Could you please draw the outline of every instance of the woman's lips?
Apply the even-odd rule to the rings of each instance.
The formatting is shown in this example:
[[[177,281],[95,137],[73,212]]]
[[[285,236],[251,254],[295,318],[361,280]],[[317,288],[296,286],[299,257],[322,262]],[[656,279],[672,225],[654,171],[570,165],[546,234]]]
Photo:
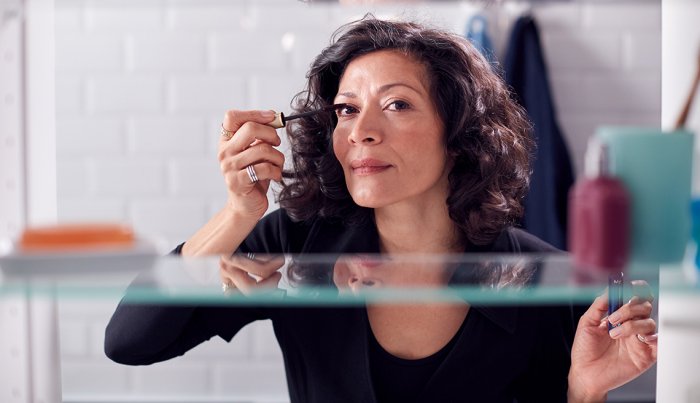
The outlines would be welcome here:
[[[381,172],[389,168],[389,166],[369,166],[367,167],[362,167],[354,168],[353,171],[356,175],[369,175]]]
[[[361,175],[369,175],[385,171],[386,170],[391,167],[391,164],[383,161],[372,159],[362,159],[360,160],[355,160],[351,161],[351,167],[354,174]]]

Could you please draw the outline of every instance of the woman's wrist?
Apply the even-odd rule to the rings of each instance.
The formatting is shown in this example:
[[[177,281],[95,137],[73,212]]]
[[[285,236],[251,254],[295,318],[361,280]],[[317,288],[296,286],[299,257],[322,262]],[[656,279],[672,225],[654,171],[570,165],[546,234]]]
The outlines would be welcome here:
[[[602,391],[591,390],[581,381],[581,377],[576,375],[575,371],[572,370],[569,374],[568,379],[568,392],[567,397],[568,403],[578,403],[601,402],[605,402],[607,398],[607,391],[601,392]]]
[[[232,202],[227,202],[225,207],[220,211],[221,217],[224,221],[235,222],[239,225],[250,225],[252,229],[264,214],[258,214],[257,212],[253,213],[237,208]]]
[[[188,240],[183,246],[181,256],[195,256],[229,254],[236,250],[240,244],[249,234],[258,222],[259,218],[251,215],[224,208],[213,217]]]
[[[256,207],[252,210],[239,201],[229,198],[226,202],[224,208],[219,212],[225,216],[221,218],[235,221],[239,223],[252,223],[253,227],[264,215],[267,210],[268,205],[266,203]]]

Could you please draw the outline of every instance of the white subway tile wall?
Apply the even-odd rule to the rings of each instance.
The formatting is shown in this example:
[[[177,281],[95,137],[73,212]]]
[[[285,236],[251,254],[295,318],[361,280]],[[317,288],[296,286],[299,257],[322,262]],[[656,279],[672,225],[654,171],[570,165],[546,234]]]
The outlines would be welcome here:
[[[439,2],[417,6],[352,7],[284,0],[57,0],[56,5],[58,212],[61,221],[111,220],[128,222],[139,232],[175,246],[198,228],[226,199],[216,157],[218,126],[226,109],[258,108],[288,111],[293,96],[303,88],[305,71],[313,57],[326,45],[335,28],[372,10],[377,16],[408,16],[462,33],[470,16],[484,8],[477,3]],[[661,111],[661,1],[623,2],[546,2],[531,9],[538,21],[558,114],[577,172],[581,172],[585,142],[599,124],[660,125]],[[268,323],[257,323],[245,329],[229,344],[217,339],[201,345],[183,357],[150,367],[132,368],[111,363],[102,352],[104,327],[117,301],[106,299],[95,303],[60,302],[64,399],[100,401],[99,395],[125,401],[209,396],[213,400],[284,401],[288,399],[281,354]],[[510,24],[522,9],[484,9],[498,54],[503,54]]]

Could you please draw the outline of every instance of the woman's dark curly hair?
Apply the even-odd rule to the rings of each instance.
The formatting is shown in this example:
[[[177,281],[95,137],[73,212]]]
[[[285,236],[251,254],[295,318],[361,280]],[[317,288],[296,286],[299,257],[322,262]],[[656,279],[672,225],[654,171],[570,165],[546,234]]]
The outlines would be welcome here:
[[[531,151],[533,146],[530,136],[531,127],[524,111],[512,98],[506,86],[493,67],[465,38],[416,23],[379,20],[368,14],[363,19],[343,26],[333,35],[332,44],[323,50],[311,65],[305,90],[295,97],[294,110],[299,113],[331,106],[337,93],[341,76],[350,62],[359,56],[380,50],[395,50],[420,62],[428,72],[430,93],[445,130],[444,140],[447,153],[454,163],[449,176],[450,191],[447,200],[450,216],[466,240],[476,245],[489,244],[506,226],[514,224],[523,212],[522,202],[529,185]],[[294,172],[287,173],[279,197],[280,204],[295,220],[307,220],[317,215],[350,223],[373,217],[370,209],[361,207],[353,202],[346,185],[342,168],[333,151],[332,138],[337,119],[333,113],[327,113],[301,119],[287,129],[292,148]]]

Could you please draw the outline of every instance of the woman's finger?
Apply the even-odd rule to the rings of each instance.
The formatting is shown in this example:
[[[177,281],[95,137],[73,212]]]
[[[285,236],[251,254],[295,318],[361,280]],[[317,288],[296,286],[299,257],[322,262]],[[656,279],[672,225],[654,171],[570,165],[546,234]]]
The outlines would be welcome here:
[[[249,295],[255,292],[257,292],[263,289],[277,288],[282,275],[281,273],[275,272],[266,276],[259,281],[252,277],[252,274],[237,268],[231,265],[227,267],[224,270],[226,274],[226,278],[230,279],[233,286],[241,291],[245,295]]]
[[[234,155],[260,144],[268,144],[272,146],[279,146],[281,143],[281,139],[274,128],[263,124],[252,122],[245,122],[230,140],[220,142],[218,155],[219,159],[226,158],[224,157]]]
[[[636,337],[637,334],[648,335],[656,333],[656,323],[653,319],[649,318],[645,319],[632,320],[625,322],[609,331],[610,338],[617,339],[633,336]]]
[[[658,343],[658,333],[653,333],[655,334],[637,334],[636,336],[639,341],[648,345],[653,346],[655,347]]]
[[[260,277],[266,278],[276,273],[279,268],[283,266],[285,262],[284,257],[276,255],[259,255],[251,259],[248,256],[235,254],[231,256],[229,259],[231,263],[242,270]]]
[[[219,164],[219,168],[224,175],[226,175],[244,170],[250,165],[255,165],[266,164],[271,166],[270,168],[274,167],[276,172],[281,172],[284,164],[284,156],[278,157],[273,155],[266,158],[253,160],[252,158],[246,158],[244,159],[240,156],[225,159]],[[246,160],[252,160],[249,162]]]
[[[268,126],[254,123],[247,124],[237,133],[237,137],[222,145],[219,149],[217,156],[218,160],[221,161],[227,158],[241,154],[249,150],[253,150],[261,146],[266,146],[266,149],[274,149],[281,144],[281,140],[274,129]],[[251,159],[265,159],[265,156],[255,155],[247,157]],[[258,152],[263,150],[257,149]]]
[[[225,269],[234,286],[246,295],[250,294],[255,288],[257,284],[256,280],[248,275],[248,273],[232,266],[230,266]]]
[[[234,156],[228,157],[220,161],[220,169],[223,175],[228,179],[228,183],[233,190],[239,183],[244,185],[251,182],[247,171],[247,167],[252,165],[259,180],[281,180],[281,175],[284,163],[284,154],[266,144],[261,144]],[[241,181],[230,181],[239,177],[244,180]]]
[[[604,293],[596,298],[588,309],[579,320],[579,325],[596,327],[600,325],[601,321],[605,318],[607,314],[608,304],[608,293],[607,288]]]
[[[248,276],[246,273],[244,277],[240,275],[245,272],[238,268],[235,263],[225,256],[222,256],[219,262],[220,270],[220,275],[223,284],[228,284],[232,287],[241,288],[241,284],[246,289],[250,282],[255,283],[256,281]]]
[[[282,181],[282,168],[272,164],[266,163],[259,164],[253,164],[252,167],[255,173],[258,182],[253,181],[247,167],[238,171],[228,170],[224,175],[224,180],[230,192],[237,194],[248,194],[256,185],[261,183],[265,185],[262,189],[267,189],[267,186],[271,180],[278,181]]]
[[[282,168],[276,165],[266,162],[260,163],[252,164],[252,168],[256,174],[259,181],[270,180],[280,182],[282,179]],[[250,182],[250,178],[246,171],[246,176]]]
[[[271,289],[278,288],[282,275],[280,272],[274,272],[273,274],[263,279],[257,283],[256,287],[258,288]]]
[[[230,110],[225,113],[222,122],[222,129],[233,134],[230,138],[233,138],[242,126],[247,122],[254,122],[262,124],[266,124],[274,120],[275,116],[274,111],[250,110],[246,111],[236,110]]]
[[[248,190],[253,187],[259,182],[272,180],[279,181],[282,177],[282,172],[281,168],[268,163],[261,163],[259,164],[251,164],[251,168],[255,174],[255,177],[253,178],[247,167],[237,172],[233,175],[233,179],[235,179],[235,183],[243,188],[243,190]],[[232,191],[235,187],[234,186],[229,186]],[[232,185],[232,183],[228,184]]]
[[[235,289],[235,286],[233,280],[229,274],[227,269],[228,263],[221,259],[220,258],[219,266],[220,266],[219,270],[219,274],[222,285],[222,292],[229,292]]]
[[[629,303],[625,304],[616,311],[611,314],[608,318],[608,321],[615,326],[628,320],[646,318],[650,317],[652,312],[652,304],[648,301],[639,299],[635,296]]]
[[[222,279],[222,291],[225,293],[229,293],[236,289],[235,288],[235,287],[232,280],[230,278],[223,276]]]
[[[238,154],[227,156],[220,160],[220,166],[222,171],[232,170],[236,171],[244,168],[249,165],[262,162],[267,162],[282,168],[284,164],[285,160],[284,154],[272,146],[266,143],[261,143]]]

